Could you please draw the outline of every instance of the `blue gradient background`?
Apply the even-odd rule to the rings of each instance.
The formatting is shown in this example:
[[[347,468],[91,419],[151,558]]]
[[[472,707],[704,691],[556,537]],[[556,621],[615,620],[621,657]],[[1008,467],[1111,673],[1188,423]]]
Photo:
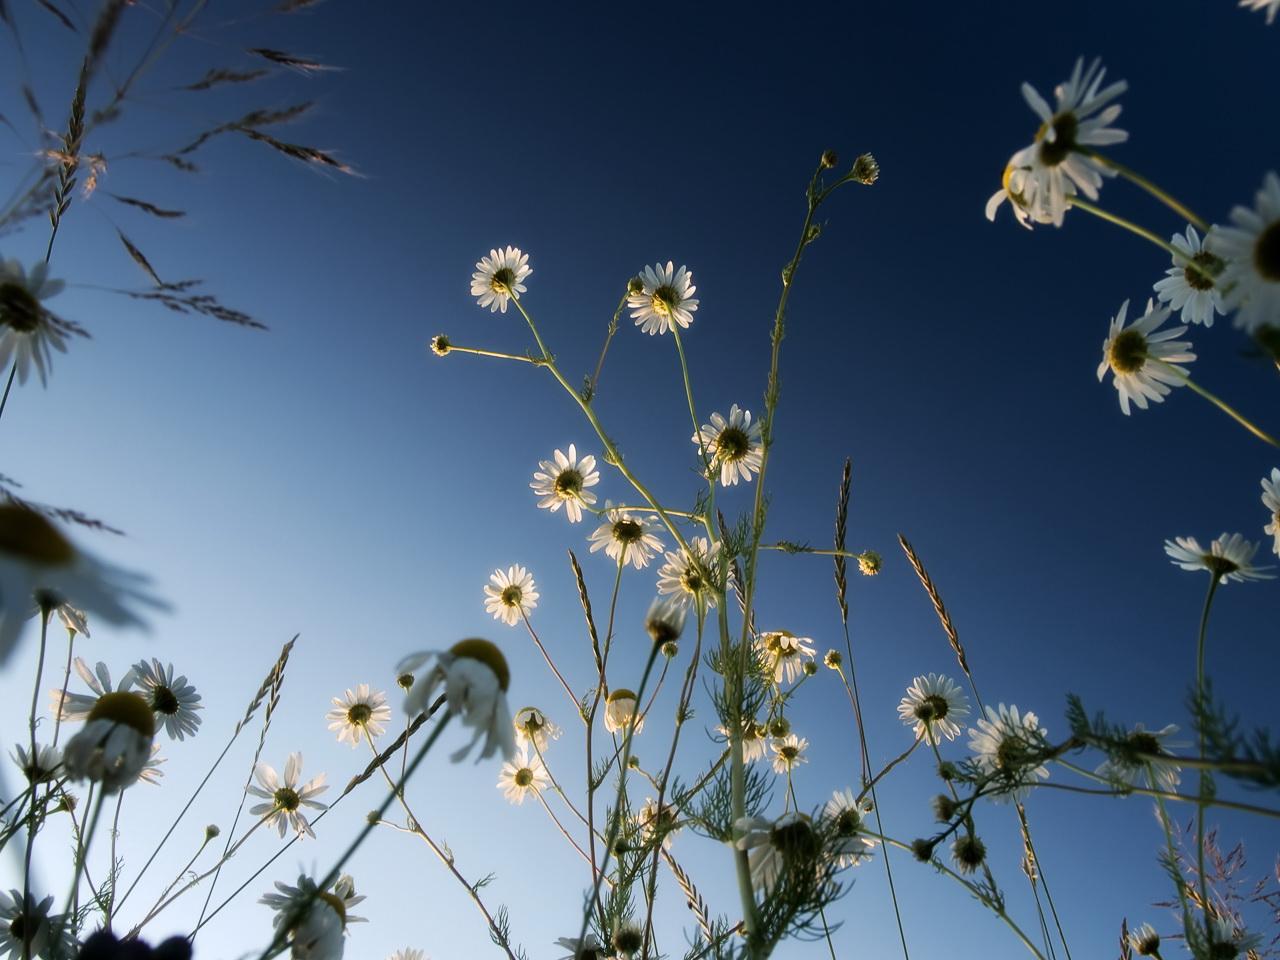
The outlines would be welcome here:
[[[1075,211],[1061,231],[982,219],[1005,158],[1036,130],[1017,88],[1025,78],[1046,95],[1083,53],[1130,82],[1116,155],[1216,221],[1251,198],[1280,153],[1273,101],[1278,29],[1224,1],[1159,4],[803,5],[752,13],[739,6],[647,7],[488,4],[483,8],[329,3],[293,17],[258,17],[246,4],[221,5],[141,82],[125,119],[86,144],[112,160],[104,188],[191,213],[163,224],[98,197],[72,205],[51,268],[72,285],[51,305],[94,333],[56,361],[50,387],[17,389],[1,425],[5,472],[34,499],[82,509],[128,530],[127,538],[78,536],[101,556],[150,573],[175,610],[148,636],[97,631],[78,651],[120,674],[141,655],[172,660],[205,695],[204,727],[193,745],[166,744],[164,802],[125,800],[120,844],[129,871],[206,768],[285,640],[300,633],[263,759],[279,768],[293,749],[338,787],[367,763],[324,729],[330,697],[362,681],[388,688],[399,656],[479,634],[501,641],[514,671],[512,707],[538,703],[568,731],[548,757],[566,785],[581,781],[582,758],[568,705],[526,636],[486,616],[480,591],[494,567],[528,565],[543,596],[533,621],[578,689],[590,683],[588,651],[565,549],[579,553],[598,612],[606,606],[613,567],[585,546],[592,527],[536,510],[528,479],[556,446],[600,454],[582,417],[546,374],[527,366],[426,351],[429,336],[523,353],[529,337],[518,316],[478,311],[467,290],[475,260],[511,242],[532,255],[527,303],[567,376],[589,373],[626,278],[657,259],[690,265],[702,304],[686,337],[699,412],[761,406],[773,304],[804,213],[803,187],[821,150],[874,151],[884,171],[874,188],[845,188],[824,209],[825,235],[807,251],[790,304],[767,535],[828,546],[842,460],[855,462],[849,545],[883,552],[884,574],[851,583],[855,647],[872,754],[882,762],[911,743],[893,709],[914,674],[957,671],[932,609],[894,542],[899,530],[915,543],[951,608],[985,699],[1034,710],[1057,738],[1067,691],[1118,720],[1182,724],[1205,581],[1170,566],[1160,544],[1173,535],[1264,537],[1258,482],[1280,459],[1187,390],[1127,419],[1094,372],[1109,318],[1124,299],[1143,300],[1168,263],[1162,251]],[[512,808],[494,787],[498,764],[449,766],[442,750],[410,789],[417,814],[473,880],[494,871],[485,899],[509,905],[514,935],[535,958],[555,956],[554,938],[576,933],[587,871],[533,802]],[[1044,790],[1028,806],[1042,862],[1075,957],[1113,955],[1121,917],[1171,930],[1150,805]],[[425,847],[385,829],[351,863],[370,923],[353,928],[346,955],[377,958],[410,944],[438,959],[491,951],[481,918]],[[633,468],[672,506],[690,506],[699,486],[673,342],[643,336],[623,319],[596,407]],[[1255,724],[1269,721],[1277,668],[1275,583],[1224,588],[1211,622],[1210,667],[1218,691]],[[3,180],[18,183],[38,142],[17,87],[29,79],[56,128],[71,96],[81,42],[34,7],[19,11],[25,57],[5,46]],[[912,956],[1021,956],[1022,947],[958,887],[899,853],[892,857]],[[383,794],[375,784],[352,796],[199,935],[197,957],[235,957],[269,940],[268,881],[327,866]],[[200,152],[195,177],[122,153],[170,149],[217,121],[314,97],[319,109],[279,137],[338,151],[364,178],[318,177],[251,141],[222,137]],[[813,746],[795,781],[804,806],[857,779],[856,738],[842,690],[825,669],[802,691],[792,721]],[[841,647],[828,560],[770,554],[762,565],[761,622]],[[271,325],[264,335],[135,303],[99,289],[146,283],[115,240],[113,224],[127,232],[166,280],[192,276]],[[1241,356],[1247,342],[1224,320],[1193,331],[1196,378],[1275,429],[1275,369]],[[878,855],[833,914],[839,956],[893,956],[900,950]],[[247,734],[136,896],[148,904],[194,849],[206,821],[227,827],[255,740]],[[307,80],[286,72],[249,88],[175,94],[211,66],[245,66],[244,46],[276,47],[347,68]],[[887,833],[905,839],[931,831],[932,766],[920,756],[879,792]],[[1015,918],[1035,929],[1013,811],[991,807],[978,820]],[[614,686],[637,677],[645,652],[639,621],[654,591],[654,570],[624,575]],[[715,911],[737,913],[728,851],[683,833],[675,849]],[[22,738],[36,647],[31,634],[0,678],[7,740]],[[1108,182],[1101,202],[1167,236],[1183,225],[1128,184]],[[1224,847],[1246,839],[1256,876],[1275,861],[1273,826],[1216,814]],[[130,7],[107,77],[118,82],[156,19]],[[691,918],[665,876],[660,948],[679,957]],[[670,683],[636,752],[655,768],[679,684]],[[280,846],[262,834],[229,865],[218,891],[228,892]],[[47,242],[42,224],[0,239],[0,253],[32,262]],[[690,759],[713,756],[706,699],[685,735]],[[199,891],[147,928],[156,935],[190,929]],[[51,890],[63,889],[53,841],[37,857]],[[718,498],[729,516],[749,510],[752,487]],[[630,499],[619,477],[605,475],[600,498]],[[825,946],[789,944],[778,956],[822,956]]]

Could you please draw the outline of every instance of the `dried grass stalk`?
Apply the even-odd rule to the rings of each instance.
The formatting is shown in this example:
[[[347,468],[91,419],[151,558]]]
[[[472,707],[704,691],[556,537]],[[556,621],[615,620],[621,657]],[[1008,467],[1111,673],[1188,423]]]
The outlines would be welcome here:
[[[957,658],[960,667],[966,676],[972,683],[972,678],[963,647],[959,639],[956,629],[937,589],[915,551],[903,535],[899,533],[898,538],[900,544],[930,599]]]
[[[842,617],[842,623],[848,623],[847,585],[847,568],[846,559],[842,554],[846,549],[848,509],[851,483],[851,460],[847,457],[844,464],[838,499],[835,532],[834,547],[837,552],[835,558],[835,580],[837,588],[837,598]]]

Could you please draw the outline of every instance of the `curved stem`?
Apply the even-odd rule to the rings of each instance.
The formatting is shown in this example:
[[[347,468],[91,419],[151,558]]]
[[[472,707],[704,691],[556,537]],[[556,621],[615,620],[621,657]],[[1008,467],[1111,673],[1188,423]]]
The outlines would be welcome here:
[[[1085,211],[1099,218],[1114,224],[1156,245],[1181,262],[1187,262],[1195,269],[1201,272],[1212,282],[1213,276],[1204,271],[1193,261],[1188,261],[1185,253],[1153,232],[1117,215],[1107,211],[1089,201],[1076,197],[1067,197],[1068,205]]]
[[[575,710],[579,710],[579,702],[566,680],[554,663],[549,653],[534,630],[522,605],[520,606],[520,615],[531,637],[542,654],[548,666],[559,681]]]
[[[1209,224],[1169,194],[1129,167],[1091,148],[1078,148],[1083,153],[1097,160],[1137,186],[1168,207],[1185,220],[1191,223],[1203,231],[1209,229]]]
[[[1154,358],[1148,358],[1149,361],[1176,375],[1185,385],[1220,409],[1256,437],[1274,447],[1280,447],[1280,441],[1253,423],[1247,418],[1220,398],[1195,382],[1181,369],[1164,361]]]

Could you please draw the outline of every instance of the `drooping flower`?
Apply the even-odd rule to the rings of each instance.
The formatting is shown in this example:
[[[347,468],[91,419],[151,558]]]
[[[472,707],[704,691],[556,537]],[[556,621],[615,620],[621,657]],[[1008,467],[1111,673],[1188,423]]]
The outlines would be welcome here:
[[[1264,532],[1274,537],[1273,549],[1276,554],[1280,556],[1280,468],[1273,468],[1269,478],[1263,478],[1261,482],[1263,491],[1261,499],[1264,506],[1270,514],[1270,520],[1264,527]]]
[[[1102,347],[1103,358],[1097,369],[1098,380],[1102,381],[1108,369],[1112,371],[1122,412],[1129,416],[1131,401],[1144,411],[1148,406],[1148,400],[1161,403],[1171,388],[1185,385],[1187,370],[1179,364],[1196,360],[1190,342],[1173,340],[1187,331],[1186,325],[1154,333],[1170,314],[1169,308],[1156,308],[1149,299],[1146,313],[1127,328],[1125,322],[1129,301],[1125,300],[1111,321],[1109,334]]]
[[[1128,735],[1123,746],[1112,747],[1107,759],[1095,770],[1098,775],[1116,783],[1147,787],[1167,792],[1174,792],[1180,782],[1180,767],[1170,759],[1161,741],[1178,730],[1176,725],[1167,725],[1159,730],[1149,731],[1139,722]]]
[[[1205,248],[1198,233],[1193,226],[1187,225],[1185,237],[1176,233],[1170,240],[1183,256],[1173,256],[1173,266],[1167,269],[1165,278],[1155,283],[1154,288],[1158,301],[1169,305],[1170,309],[1180,311],[1181,320],[1187,324],[1202,324],[1207,327],[1212,326],[1216,314],[1226,314],[1221,291],[1215,282],[1225,265],[1222,259]]]
[[[590,537],[590,552],[596,552],[603,549],[608,557],[623,565],[630,562],[636,570],[646,567],[651,558],[663,548],[662,541],[651,532],[654,528],[653,522],[647,518],[633,514],[624,509],[609,507],[605,519]]]
[[[490,583],[484,587],[486,612],[510,626],[514,625],[536,608],[539,596],[534,579],[527,569],[518,564],[510,566],[506,571],[498,569],[490,577]]]
[[[538,507],[557,512],[563,504],[568,520],[574,524],[582,519],[582,506],[591,507],[596,501],[596,495],[586,488],[596,485],[599,481],[595,457],[588,454],[579,459],[574,444],[570,444],[567,455],[558,449],[553,452],[553,460],[541,460],[530,487],[540,498]]]
[[[10,960],[21,960],[25,957],[62,959],[70,956],[74,948],[69,919],[63,915],[50,916],[49,911],[55,899],[51,894],[38,902],[32,894],[13,889],[8,892],[0,891],[0,956]]]
[[[718,541],[710,543],[706,537],[690,537],[688,541],[688,550],[681,548],[677,551],[665,553],[666,563],[659,569],[658,592],[663,595],[673,595],[687,603],[700,603],[708,610],[715,607],[718,590],[715,585],[719,570],[719,557],[721,545]]]
[[[773,739],[770,744],[774,754],[772,765],[775,772],[781,775],[790,773],[795,766],[809,762],[803,753],[808,747],[807,739],[799,737],[793,732],[783,737]]]
[[[313,878],[300,874],[296,887],[278,881],[274,884],[279,893],[265,893],[259,902],[277,911],[272,923],[278,934],[287,933],[292,959],[297,960],[341,960],[345,944],[344,940],[347,924],[365,919],[351,914],[349,909],[366,898],[354,894],[354,881],[347,875],[340,876],[331,889],[319,890]]]
[[[930,673],[915,678],[897,707],[902,722],[913,727],[917,738],[927,738],[929,743],[938,744],[940,735],[952,741],[960,735],[961,729],[957,721],[962,720],[969,715],[969,705],[966,695],[957,683],[944,675]]]
[[[821,841],[808,815],[791,811],[772,821],[759,817],[742,817],[735,822],[735,829],[741,834],[734,844],[737,849],[748,851],[748,861],[753,888],[767,895],[784,871],[802,869],[818,869],[821,850]]]
[[[728,420],[716,411],[710,415],[710,424],[704,424],[691,439],[704,450],[712,468],[719,467],[721,486],[736,485],[740,480],[749,483],[762,466],[763,450],[760,422],[753,423],[750,412],[732,404]]]
[[[431,667],[417,678],[405,698],[404,711],[411,716],[425,712],[434,698],[436,689],[443,683],[448,708],[465,725],[476,730],[471,741],[450,756],[456,763],[468,754],[477,741],[483,738],[484,744],[477,761],[488,758],[500,750],[505,760],[511,760],[516,750],[514,731],[506,695],[510,682],[510,671],[505,657],[495,644],[481,638],[467,638],[444,652],[427,651],[407,656],[397,667],[397,674],[415,674],[429,662]]]
[[[56,609],[57,615],[70,634],[80,634],[86,637],[90,636],[87,624],[87,616],[84,611],[77,608],[63,601]]]
[[[374,692],[369,684],[361,683],[354,690],[347,688],[344,697],[332,697],[332,708],[326,715],[329,730],[337,732],[338,742],[349,742],[353,748],[358,747],[362,737],[371,742],[384,733],[391,716],[391,710],[384,692]]]
[[[985,844],[978,836],[965,832],[958,834],[952,842],[951,849],[952,858],[958,871],[963,874],[973,874],[982,864],[986,858],[986,849]]]
[[[508,246],[502,250],[492,249],[489,255],[476,263],[476,269],[471,282],[471,295],[477,298],[480,308],[489,307],[492,312],[506,312],[509,300],[527,291],[523,281],[533,272],[528,265],[528,256],[516,247]]]
[[[645,616],[645,628],[656,646],[674,645],[681,635],[685,624],[688,607],[681,599],[673,597],[667,598],[654,598]]]
[[[268,826],[275,825],[281,837],[285,836],[286,826],[292,827],[297,836],[315,836],[302,807],[324,810],[327,806],[313,798],[328,789],[323,772],[305,784],[299,785],[302,763],[302,754],[294,751],[287,759],[282,780],[273,767],[261,762],[256,765],[254,775],[259,785],[248,787],[248,792],[268,801],[249,808],[252,815],[261,817]]]
[[[604,725],[611,734],[622,731],[635,719],[634,734],[639,734],[643,729],[645,717],[637,714],[637,700],[634,692],[625,688],[617,688],[610,692],[606,700],[604,716]]]
[[[524,707],[514,713],[513,724],[516,738],[519,743],[533,745],[539,753],[546,749],[549,740],[558,739],[562,732],[561,728],[549,720],[541,710],[533,707]]]
[[[698,300],[691,296],[696,292],[690,271],[683,265],[677,270],[671,260],[664,267],[661,263],[645,267],[639,277],[641,290],[628,294],[628,306],[636,325],[649,335],[664,334],[678,325],[686,329],[692,322],[692,313],[698,309]]]
[[[1023,799],[1032,785],[1049,776],[1048,771],[1037,758],[1037,753],[1047,746],[1046,730],[1039,726],[1038,717],[1032,712],[1019,713],[1017,706],[1000,704],[998,708],[985,706],[986,717],[977,720],[977,728],[970,728],[969,748],[975,753],[974,761],[980,769],[993,777],[993,785],[997,790],[990,795],[995,802]]]
[[[1280,326],[1280,178],[1275,171],[1269,171],[1264,178],[1262,189],[1256,195],[1254,208],[1235,206],[1229,216],[1234,226],[1215,226],[1206,242],[1212,253],[1226,261],[1221,276],[1224,303],[1228,311],[1237,311],[1233,325],[1253,334],[1265,326]]]
[[[834,791],[832,798],[824,807],[823,815],[834,836],[833,851],[840,867],[859,865],[872,855],[877,841],[865,836],[864,823],[873,808],[869,798],[859,803],[850,789]]]
[[[1176,537],[1173,541],[1165,540],[1164,550],[1174,564],[1188,571],[1208,570],[1221,584],[1234,580],[1241,582],[1271,579],[1275,576],[1268,572],[1271,566],[1255,566],[1252,561],[1260,545],[1246,540],[1238,533],[1228,535],[1224,532],[1210,544],[1210,549],[1206,552],[1194,537]]]
[[[766,673],[771,674],[775,684],[794,682],[803,672],[803,666],[806,660],[812,660],[815,655],[812,638],[796,636],[787,630],[768,632],[761,634],[756,643],[757,652],[761,659]]]
[[[43,262],[37,263],[28,274],[19,260],[0,260],[0,367],[6,368],[16,362],[18,382],[25,384],[34,365],[42,384],[46,384],[52,358],[51,349],[66,353],[67,337],[71,335],[89,336],[82,328],[53,314],[40,302],[58,294],[64,287],[64,282],[47,278],[47,265]]]
[[[64,771],[73,781],[90,780],[99,783],[104,794],[113,793],[136,782],[151,757],[155,729],[155,714],[144,698],[132,692],[117,691],[102,694],[87,715],[85,726],[66,742],[63,759]]]
[[[187,736],[193,736],[200,726],[201,717],[195,712],[204,708],[200,703],[201,697],[188,682],[185,676],[174,677],[174,668],[172,664],[165,666],[157,659],[152,659],[149,663],[143,659],[133,666],[131,675],[132,681],[149,702],[171,739],[182,740]]]
[[[549,784],[549,776],[541,759],[536,756],[530,757],[525,746],[521,746],[513,758],[503,764],[497,785],[510,803],[521,805],[530,794],[538,793]]]

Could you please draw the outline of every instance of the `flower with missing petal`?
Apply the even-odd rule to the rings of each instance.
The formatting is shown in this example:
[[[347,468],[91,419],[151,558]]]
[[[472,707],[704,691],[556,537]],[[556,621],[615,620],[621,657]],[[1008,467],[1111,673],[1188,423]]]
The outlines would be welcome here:
[[[1187,369],[1179,364],[1196,360],[1190,342],[1173,340],[1187,331],[1186,325],[1155,333],[1171,313],[1168,308],[1158,308],[1149,300],[1146,313],[1127,328],[1125,322],[1129,301],[1125,300],[1111,321],[1109,334],[1102,347],[1103,358],[1097,369],[1097,378],[1101,382],[1109,368],[1112,372],[1122,412],[1129,416],[1131,402],[1145,410],[1149,401],[1162,402],[1171,389],[1186,384]]]
[[[348,688],[342,698],[336,697],[332,698],[333,707],[326,715],[329,730],[337,732],[338,742],[349,742],[353,748],[357,747],[363,737],[370,742],[384,733],[391,716],[391,710],[384,693],[373,691],[368,683],[360,683],[355,690]]]
[[[692,283],[692,273],[683,264],[677,271],[670,260],[664,267],[660,262],[652,267],[646,266],[640,276],[640,291],[628,293],[627,304],[636,325],[649,335],[664,334],[677,326],[684,328],[690,326],[699,301],[691,296],[697,289]]]
[[[477,298],[479,307],[489,307],[492,312],[506,312],[509,300],[527,291],[523,281],[533,272],[528,265],[528,256],[516,247],[508,246],[502,250],[492,249],[489,255],[476,263],[476,269],[471,282],[471,295]]]
[[[596,501],[596,495],[585,488],[597,485],[599,479],[595,457],[588,454],[579,459],[574,444],[570,444],[567,455],[558,449],[553,452],[553,460],[539,461],[540,472],[535,472],[530,488],[541,498],[538,503],[539,507],[555,512],[564,506],[567,519],[574,524],[582,519],[582,506],[591,507]]]
[[[18,382],[25,384],[33,366],[42,384],[46,384],[52,357],[51,350],[66,353],[67,336],[89,336],[82,328],[53,314],[40,302],[55,295],[63,289],[64,282],[47,278],[47,264],[42,262],[35,265],[29,275],[18,260],[0,260],[0,367],[7,368],[16,363]]]
[[[651,558],[663,548],[662,541],[651,532],[654,528],[653,522],[642,516],[636,516],[625,510],[607,506],[606,518],[590,537],[590,553],[604,549],[606,555],[621,565],[631,562],[635,569],[641,569],[648,565]]]
[[[1274,539],[1273,544],[1273,551],[1280,556],[1280,468],[1273,468],[1269,478],[1263,478],[1261,482],[1263,491],[1261,499],[1264,506],[1270,514],[1270,520],[1264,527],[1264,532],[1271,535]]]
[[[290,753],[285,766],[283,781],[273,767],[261,762],[256,765],[254,775],[259,785],[248,787],[249,793],[268,800],[249,809],[252,815],[261,817],[267,825],[275,825],[281,837],[285,836],[286,826],[291,826],[297,836],[315,836],[302,807],[324,810],[327,806],[313,798],[328,789],[323,773],[300,786],[298,782],[301,774],[302,753]]]
[[[808,745],[807,739],[799,737],[792,732],[784,737],[772,740],[770,746],[774,753],[772,765],[777,774],[789,774],[796,765],[809,762],[803,755]]]
[[[533,745],[538,752],[545,750],[549,740],[558,739],[562,732],[560,727],[549,720],[542,711],[533,707],[523,707],[514,714],[513,722],[516,738],[519,743]]]
[[[913,726],[916,738],[928,738],[928,742],[935,744],[940,742],[939,735],[953,740],[960,735],[961,729],[956,721],[964,719],[970,712],[967,698],[957,683],[944,675],[931,673],[925,676],[916,676],[897,707],[901,720],[909,726]]]
[[[1225,266],[1224,261],[1205,247],[1213,243],[1208,238],[1203,246],[1199,235],[1193,226],[1187,225],[1185,238],[1177,233],[1172,238],[1172,244],[1182,255],[1173,257],[1173,266],[1167,269],[1165,278],[1157,282],[1154,287],[1158,301],[1169,305],[1170,309],[1179,311],[1183,323],[1212,326],[1216,314],[1225,314],[1222,294],[1215,280]]]
[[[151,757],[155,727],[154,713],[144,698],[133,692],[117,691],[102,694],[87,715],[85,726],[65,744],[63,760],[64,772],[74,781],[89,780],[99,783],[104,794],[110,794],[130,785],[137,780]]]
[[[718,465],[721,486],[736,485],[740,480],[749,483],[762,466],[763,450],[760,422],[753,423],[750,411],[742,409],[733,404],[728,419],[715,411],[710,416],[711,424],[704,424],[691,439],[704,451],[713,471]]]
[[[536,756],[530,758],[526,746],[522,746],[513,758],[503,764],[497,785],[510,803],[521,805],[529,795],[538,793],[549,784],[549,776],[541,759]]]
[[[174,669],[172,664],[165,666],[157,658],[148,662],[143,660],[134,665],[131,676],[133,683],[139,687],[139,691],[149,702],[171,739],[182,740],[187,736],[196,734],[202,718],[195,712],[204,708],[200,703],[201,697],[187,681],[185,676],[174,677]]]
[[[51,895],[38,902],[32,894],[13,889],[8,892],[0,891],[0,957],[21,960],[25,957],[58,960],[71,956],[75,949],[69,918],[63,915],[48,915],[55,898]]]
[[[1173,793],[1180,782],[1180,768],[1169,756],[1162,743],[1165,738],[1177,732],[1178,726],[1170,724],[1157,731],[1147,731],[1139,722],[1122,743],[1109,746],[1109,756],[1096,770],[1097,775],[1115,783],[1146,787]]]
[[[659,569],[658,592],[662,595],[672,595],[686,603],[698,603],[708,610],[715,607],[718,590],[715,585],[719,572],[719,557],[721,545],[718,541],[710,543],[706,537],[690,537],[688,541],[688,549],[681,548],[677,551],[665,553],[666,563]]]
[[[1226,309],[1236,311],[1235,326],[1253,334],[1265,326],[1280,327],[1280,178],[1274,170],[1265,175],[1262,188],[1256,195],[1254,208],[1235,206],[1230,215],[1233,227],[1215,226],[1206,242],[1213,253],[1226,261],[1220,278]]]
[[[1274,578],[1269,566],[1255,566],[1252,562],[1260,544],[1247,541],[1238,533],[1229,535],[1224,532],[1210,544],[1210,549],[1206,552],[1194,537],[1177,537],[1172,541],[1166,540],[1164,548],[1174,564],[1187,571],[1208,570],[1221,584],[1233,580],[1241,582]]]
[[[534,579],[527,569],[518,564],[510,566],[506,571],[498,569],[490,577],[490,583],[484,587],[486,612],[512,627],[536,607],[539,596]]]
[[[287,934],[293,960],[342,960],[344,948],[344,939],[347,924],[365,919],[351,914],[349,909],[364,900],[364,896],[355,896],[353,879],[346,875],[340,876],[331,889],[320,890],[314,880],[301,874],[296,887],[278,881],[274,884],[279,892],[265,894],[259,902],[277,911],[272,923],[278,934]]]
[[[977,721],[977,728],[971,728],[969,746],[974,753],[974,763],[992,779],[990,786],[996,788],[989,794],[995,802],[1024,799],[1030,787],[1050,775],[1036,755],[1047,746],[1046,730],[1039,726],[1038,717],[1032,712],[1020,713],[1016,706],[1001,703],[997,709],[988,705],[985,709],[986,716]]]
[[[404,711],[411,716],[426,712],[434,699],[437,688],[443,685],[448,708],[465,725],[476,730],[471,741],[450,756],[455,763],[463,759],[482,737],[485,742],[476,762],[499,752],[509,761],[516,753],[514,730],[506,695],[510,682],[510,671],[505,657],[495,644],[480,638],[467,638],[444,652],[427,651],[407,656],[397,667],[397,674],[415,674],[415,681],[405,698]],[[427,664],[431,665],[420,677],[416,674]]]
[[[756,649],[767,674],[772,675],[773,682],[777,684],[794,682],[803,672],[804,663],[815,656],[815,649],[810,638],[797,636],[786,630],[762,633],[756,641]]]
[[[864,834],[864,822],[874,809],[869,798],[859,802],[850,789],[833,791],[832,799],[824,806],[823,815],[833,834],[833,851],[840,867],[847,867],[857,865],[869,859],[877,842]]]
[[[610,692],[606,700],[604,716],[604,725],[611,734],[625,730],[635,717],[634,733],[639,734],[643,729],[645,717],[637,714],[637,700],[634,692],[625,688],[618,688]]]

